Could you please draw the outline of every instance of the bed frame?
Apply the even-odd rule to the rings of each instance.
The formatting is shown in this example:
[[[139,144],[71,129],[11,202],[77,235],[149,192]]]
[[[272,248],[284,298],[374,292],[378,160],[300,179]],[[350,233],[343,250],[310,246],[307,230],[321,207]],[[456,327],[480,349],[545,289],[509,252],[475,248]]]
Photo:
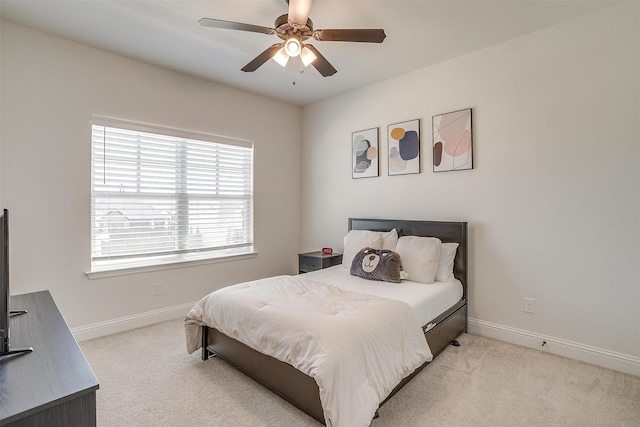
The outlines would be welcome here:
[[[293,367],[270,356],[260,353],[214,329],[203,325],[202,336],[202,359],[206,360],[211,356],[217,356],[229,363],[281,397],[288,401],[320,422],[325,424],[317,383],[314,379]],[[454,276],[463,283],[463,298],[447,311],[423,326],[425,337],[435,358],[439,354],[449,345],[459,345],[455,338],[467,330],[467,222],[416,221],[349,218],[348,229],[383,231],[388,231],[395,228],[400,236],[406,235],[436,237],[445,242],[457,242],[459,245],[454,263]],[[427,362],[401,381],[398,385],[380,405],[380,407],[425,367]]]

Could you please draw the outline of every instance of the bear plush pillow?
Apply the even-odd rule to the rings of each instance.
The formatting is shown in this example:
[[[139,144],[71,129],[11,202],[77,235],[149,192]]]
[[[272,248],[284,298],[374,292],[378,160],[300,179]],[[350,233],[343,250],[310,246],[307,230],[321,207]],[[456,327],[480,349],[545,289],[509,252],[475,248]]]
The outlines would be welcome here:
[[[354,257],[360,250],[366,247],[370,247],[376,249],[382,249],[395,250],[398,239],[398,234],[395,228],[387,232],[379,232],[367,230],[351,230],[344,238],[344,247],[342,263],[343,267],[350,268]]]
[[[401,261],[398,253],[390,250],[380,250],[367,247],[359,251],[353,259],[350,271],[350,274],[356,276],[366,279],[399,283],[401,282]]]

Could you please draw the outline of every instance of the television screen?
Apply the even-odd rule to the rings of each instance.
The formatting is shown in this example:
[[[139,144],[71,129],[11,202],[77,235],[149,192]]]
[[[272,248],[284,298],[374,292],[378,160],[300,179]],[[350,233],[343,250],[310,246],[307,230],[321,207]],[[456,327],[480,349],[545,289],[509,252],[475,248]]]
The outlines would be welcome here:
[[[9,232],[8,223],[8,210],[4,208],[0,221],[0,341],[0,357],[24,353],[32,351],[32,347],[22,348],[10,348],[10,317],[13,315],[25,314],[27,311],[21,310],[11,311],[9,305],[10,296],[9,283],[9,241],[8,236]]]
[[[8,353],[9,347],[9,319],[10,315],[9,306],[9,292],[8,247],[8,211],[4,208],[0,222],[0,337],[1,341],[0,350],[0,354]]]

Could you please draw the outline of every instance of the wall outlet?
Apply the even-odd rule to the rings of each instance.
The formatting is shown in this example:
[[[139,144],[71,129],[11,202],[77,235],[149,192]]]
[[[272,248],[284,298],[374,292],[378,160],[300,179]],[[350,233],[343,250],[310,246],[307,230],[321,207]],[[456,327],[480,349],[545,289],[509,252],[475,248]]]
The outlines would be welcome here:
[[[162,295],[163,291],[163,284],[159,282],[157,283],[155,283],[153,288],[154,294],[154,296],[157,296]]]
[[[531,298],[524,298],[524,312],[534,314],[535,312],[535,299]]]

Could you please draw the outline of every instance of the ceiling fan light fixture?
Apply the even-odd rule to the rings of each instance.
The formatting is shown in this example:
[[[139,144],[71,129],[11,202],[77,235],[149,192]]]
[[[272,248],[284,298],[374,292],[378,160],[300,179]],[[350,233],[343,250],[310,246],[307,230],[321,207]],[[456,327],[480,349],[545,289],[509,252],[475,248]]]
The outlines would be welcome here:
[[[294,57],[299,55],[301,51],[302,46],[300,41],[298,37],[291,35],[286,41],[284,47],[285,52],[290,57]]]
[[[283,67],[285,67],[286,66],[289,59],[289,55],[285,52],[285,48],[283,47],[277,51],[272,58],[276,62]]]
[[[271,58],[283,67],[287,66],[290,58],[294,57],[294,62],[298,64],[296,57],[300,57],[300,62],[306,67],[311,64],[324,78],[334,75],[337,71],[313,44],[303,44],[311,38],[317,41],[357,42],[362,43],[382,43],[386,36],[384,29],[334,29],[314,30],[314,26],[309,14],[313,0],[286,0],[288,6],[288,13],[280,15],[275,19],[273,28],[237,22],[208,18],[203,18],[198,21],[202,26],[224,29],[258,33],[276,36],[280,39],[278,43],[273,44],[240,69],[244,72],[254,72]],[[300,72],[305,70],[296,65]]]
[[[317,59],[317,57],[308,47],[304,46],[301,51],[300,53],[300,57],[303,64],[306,67],[310,64]]]

